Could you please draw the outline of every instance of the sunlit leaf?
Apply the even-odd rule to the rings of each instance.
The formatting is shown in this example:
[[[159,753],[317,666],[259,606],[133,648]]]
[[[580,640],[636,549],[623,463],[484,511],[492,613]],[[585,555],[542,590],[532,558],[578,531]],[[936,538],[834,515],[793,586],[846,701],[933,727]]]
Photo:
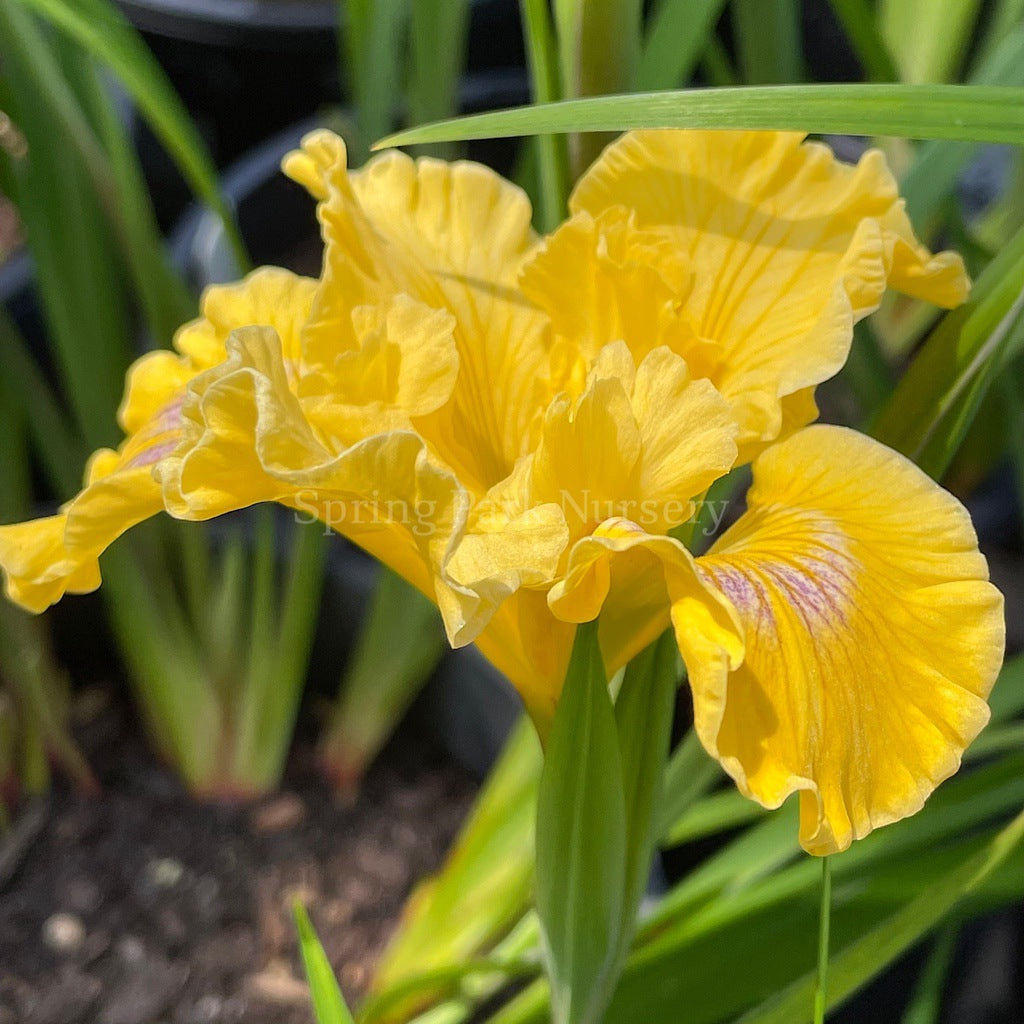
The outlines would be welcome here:
[[[853,84],[744,87],[721,89],[701,89],[590,98],[509,109],[444,121],[399,132],[378,142],[374,148],[438,141],[586,131],[615,131],[638,128],[796,129],[814,133],[954,139],[1024,144],[1024,89],[994,86]]]
[[[329,961],[303,905],[297,901],[293,908],[299,939],[300,950],[310,989],[314,1010],[318,1024],[353,1024],[353,1018],[348,1009]]]

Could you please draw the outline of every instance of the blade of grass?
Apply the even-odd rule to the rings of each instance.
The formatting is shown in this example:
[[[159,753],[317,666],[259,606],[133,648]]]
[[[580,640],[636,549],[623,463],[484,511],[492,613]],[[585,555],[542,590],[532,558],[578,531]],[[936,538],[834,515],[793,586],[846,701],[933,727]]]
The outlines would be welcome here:
[[[597,622],[578,625],[573,651],[547,743],[538,796],[536,835],[536,908],[542,925],[545,966],[552,988],[552,1016],[555,1024],[596,1024],[601,1021],[618,969],[621,944],[626,860],[626,815],[616,721],[597,637]]]
[[[196,127],[156,60],[122,15],[106,0],[17,0],[21,5],[33,10],[74,39],[85,49],[111,68],[126,87],[195,192],[222,219],[229,242],[240,267],[248,269],[248,256],[233,216],[220,194],[217,172]]]
[[[722,42],[716,33],[710,33],[707,38],[704,52],[701,59],[701,67],[709,84],[715,87],[735,87],[739,85],[739,77]]]
[[[435,670],[447,646],[441,622],[433,603],[388,569],[382,568],[366,613],[366,617],[340,687],[328,728],[317,747],[321,765],[339,793],[352,796],[359,787],[363,774],[417,694]]]
[[[27,428],[50,484],[59,493],[71,493],[78,484],[85,454],[66,417],[28,348],[28,344],[4,310],[0,306],[0,373],[10,385],[12,395],[18,396],[31,413],[27,418]]]
[[[901,193],[905,198],[908,216],[915,225],[923,225],[935,214],[941,202],[951,194],[959,177],[981,148],[976,144],[934,140],[924,144],[919,150],[913,165],[901,183]],[[1024,86],[1024,26],[1018,26],[1015,30],[1007,33],[985,59],[980,62],[970,78],[974,85]]]
[[[309,664],[318,617],[318,609],[323,586],[328,538],[319,524],[295,525],[291,529],[292,548],[282,596],[276,611],[279,621],[273,660],[274,669],[265,694],[254,699],[261,719],[256,741],[256,778],[262,787],[274,785],[280,777],[289,747]]]
[[[738,61],[744,82],[753,85],[786,84],[798,82],[803,78],[802,46],[799,3],[795,0],[733,0],[730,9],[738,54]]]
[[[535,728],[524,717],[508,740],[500,758],[488,778],[440,873],[420,885],[407,905],[403,921],[377,969],[373,992],[382,995],[409,976],[486,954],[527,913],[533,877],[533,857],[537,791],[542,760]],[[367,1013],[367,1021],[377,1019],[377,1013]],[[536,927],[530,931],[536,941]]]
[[[523,20],[523,27],[534,99],[535,103],[548,103],[560,97],[558,62],[553,30],[546,0],[520,0]],[[553,134],[542,134],[537,140],[540,186],[540,205],[536,213],[537,225],[540,231],[550,231],[564,218],[569,188],[569,167],[566,140]],[[452,140],[470,137],[456,135],[448,137]],[[422,141],[445,141],[440,137],[436,140],[425,139]]]
[[[458,83],[465,66],[470,5],[468,0],[417,0],[411,6],[411,60],[410,77],[406,91],[409,107],[408,120],[416,124],[449,116],[457,110]],[[367,143],[378,136],[372,133],[366,136]]]
[[[983,884],[1024,841],[1024,812],[1000,832],[976,855],[953,869],[878,926],[839,952],[831,962],[829,1008],[838,1006],[885,966],[929,932],[951,912],[959,902]],[[815,980],[813,973],[801,979],[757,1009],[743,1016],[739,1024],[800,1024],[811,1019],[809,1011]]]
[[[90,107],[109,160],[110,171],[118,195],[116,234],[121,245],[124,263],[142,305],[150,335],[159,345],[167,345],[180,325],[196,315],[196,305],[180,277],[171,267],[136,152],[127,131],[93,62],[76,47],[69,46],[69,58],[81,67],[86,100]]]
[[[297,900],[292,907],[299,938],[300,951],[310,988],[316,1020],[320,1024],[353,1024],[353,1018],[347,1006],[327,956],[316,934],[305,907]]]
[[[563,98],[569,98],[630,92],[634,89],[641,48],[642,0],[553,0]],[[574,177],[578,177],[612,138],[606,135],[583,135],[570,138],[569,147]]]
[[[637,73],[637,87],[641,92],[672,89],[686,84],[694,72],[724,6],[727,0],[661,0],[650,15]]]
[[[636,128],[796,129],[813,133],[955,139],[1024,145],[1024,88],[990,86],[855,84],[748,87],[688,90],[568,100],[473,115],[397,132],[374,144],[374,149],[417,143],[581,131],[618,131]]]
[[[980,7],[980,0],[881,0],[877,17],[882,35],[899,68],[901,80],[916,83],[934,83],[954,80],[968,48]]]
[[[937,936],[930,954],[900,1024],[939,1024],[942,995],[955,952],[960,929],[958,925],[952,924],[942,929]]]
[[[1024,19],[1024,0],[996,0],[983,39],[978,48],[977,61],[981,63],[997,48],[1005,36],[1019,29]]]
[[[1024,345],[1024,229],[991,262],[976,283],[968,303],[944,317],[899,383],[889,403],[876,422],[872,432],[880,440],[912,458],[937,479],[945,472],[981,401],[1003,362]]]
[[[4,56],[3,75],[9,87],[0,92],[0,98],[14,114],[27,140],[28,154],[24,160],[10,162],[15,182],[14,195],[33,256],[37,281],[62,382],[78,426],[91,448],[115,441],[114,413],[121,395],[123,368],[127,365],[129,311],[111,237],[88,172],[76,152],[64,143],[62,106],[76,102],[51,53],[38,26],[24,10],[7,0],[0,0],[0,50]]]
[[[875,13],[867,0],[830,0],[832,8],[843,27],[847,37],[859,60],[868,81],[877,82],[896,82],[899,76],[891,55],[878,27]]]
[[[342,81],[348,81],[356,109],[358,139],[355,149],[356,162],[362,162],[371,141],[394,124],[401,87],[402,46],[409,13],[409,0],[339,0],[339,25],[343,27],[343,47],[339,50],[347,57],[347,65],[341,68]]]

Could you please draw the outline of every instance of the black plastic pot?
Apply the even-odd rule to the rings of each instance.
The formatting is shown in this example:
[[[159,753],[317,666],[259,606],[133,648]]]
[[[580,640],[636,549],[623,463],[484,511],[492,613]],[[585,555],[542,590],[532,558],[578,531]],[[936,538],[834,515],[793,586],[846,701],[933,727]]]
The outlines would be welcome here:
[[[207,142],[218,165],[224,168],[281,130],[342,99],[339,72],[336,0],[117,0],[122,10],[138,29],[168,75]],[[516,0],[473,0],[470,17],[467,65],[469,72],[525,67]],[[144,126],[139,130],[147,176],[152,183],[162,225],[174,224],[188,198],[173,166]]]

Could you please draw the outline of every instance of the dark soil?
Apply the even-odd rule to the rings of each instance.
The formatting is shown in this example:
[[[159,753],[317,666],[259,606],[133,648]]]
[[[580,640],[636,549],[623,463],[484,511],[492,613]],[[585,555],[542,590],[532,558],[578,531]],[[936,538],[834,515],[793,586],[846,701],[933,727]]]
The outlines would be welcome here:
[[[472,798],[473,784],[420,735],[408,727],[399,733],[371,771],[359,798],[350,806],[338,805],[312,769],[311,751],[299,747],[281,793],[249,807],[203,805],[190,800],[168,770],[154,763],[140,738],[110,710],[91,726],[84,743],[104,787],[94,800],[58,790],[46,804],[24,809],[0,847],[0,1024],[310,1024],[312,1014],[297,955],[290,905],[297,896],[305,902],[348,996],[359,998],[414,882],[437,868]]]

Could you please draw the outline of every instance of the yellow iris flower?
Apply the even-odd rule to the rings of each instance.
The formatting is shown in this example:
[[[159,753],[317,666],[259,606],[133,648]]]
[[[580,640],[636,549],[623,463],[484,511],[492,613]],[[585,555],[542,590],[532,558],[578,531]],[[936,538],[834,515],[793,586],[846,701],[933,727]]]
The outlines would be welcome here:
[[[902,457],[854,431],[815,425],[814,388],[844,365],[856,321],[876,309],[887,286],[949,308],[963,301],[969,285],[959,256],[930,253],[916,240],[881,154],[871,151],[854,167],[794,133],[635,132],[612,144],[578,184],[567,221],[545,240],[534,236],[523,192],[482,167],[386,154],[350,174],[342,140],[318,131],[285,160],[285,170],[318,200],[326,257],[319,282],[268,269],[205,295],[201,319],[181,330],[172,353],[146,355],[131,371],[121,421],[128,436],[120,450],[94,455],[84,490],[54,517],[0,529],[0,555],[10,597],[33,611],[99,584],[98,556],[124,529],[159,510],[197,521],[261,501],[277,501],[325,522],[381,559],[437,602],[452,644],[475,643],[514,682],[542,731],[554,712],[577,623],[600,617],[600,639],[609,671],[616,671],[671,623],[688,669],[699,737],[745,794],[771,808],[800,792],[802,844],[821,855],[917,810],[983,726],[1004,643],[1002,607],[963,506]],[[713,481],[748,460],[754,477],[746,514],[700,559],[671,535]]]

